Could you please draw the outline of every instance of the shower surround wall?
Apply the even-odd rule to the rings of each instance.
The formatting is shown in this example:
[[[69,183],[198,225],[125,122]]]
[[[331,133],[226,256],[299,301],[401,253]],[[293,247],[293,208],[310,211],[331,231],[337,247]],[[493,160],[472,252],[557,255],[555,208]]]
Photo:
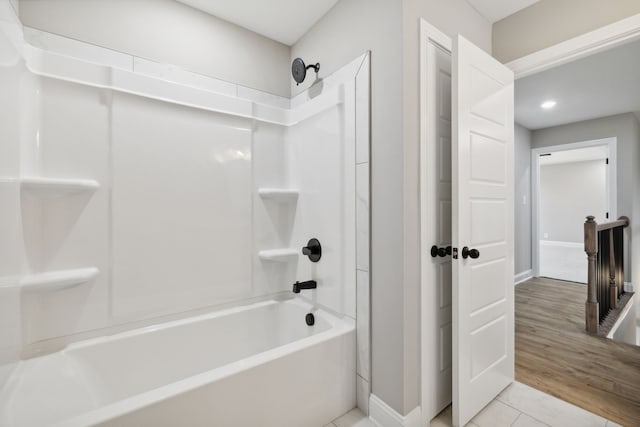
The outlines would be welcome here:
[[[301,294],[338,314],[356,318],[356,143],[368,147],[368,55],[361,56],[293,101],[27,28],[25,36],[57,50],[35,48],[22,41],[22,25],[4,9],[0,13],[3,103],[2,139],[0,196],[3,207],[1,254],[5,254],[0,285],[0,387],[16,360],[58,350],[71,342],[209,311],[214,306],[232,305],[283,292],[289,294],[294,280],[318,280],[318,289]],[[298,254],[311,236],[321,240],[324,258],[316,265]],[[358,197],[368,202],[368,177],[362,177]],[[368,237],[368,212],[360,223],[360,240]],[[368,326],[357,341],[368,349]]]

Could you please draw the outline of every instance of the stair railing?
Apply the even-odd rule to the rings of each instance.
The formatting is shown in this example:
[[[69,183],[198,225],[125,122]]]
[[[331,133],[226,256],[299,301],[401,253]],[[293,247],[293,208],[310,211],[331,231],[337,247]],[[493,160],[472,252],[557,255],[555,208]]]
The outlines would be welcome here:
[[[595,216],[588,216],[584,225],[584,245],[588,263],[588,293],[585,308],[586,331],[591,334],[598,334],[600,326],[611,310],[616,309],[621,297],[624,293],[624,228],[629,227],[629,218],[624,216],[615,221],[599,224],[595,220]]]

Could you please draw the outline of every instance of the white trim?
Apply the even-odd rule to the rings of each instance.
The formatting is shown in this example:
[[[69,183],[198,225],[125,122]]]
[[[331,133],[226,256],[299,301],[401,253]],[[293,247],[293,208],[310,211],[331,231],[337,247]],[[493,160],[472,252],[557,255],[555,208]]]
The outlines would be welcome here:
[[[405,416],[401,415],[388,405],[384,401],[373,394],[371,394],[369,400],[369,417],[373,424],[379,427],[421,427],[421,419],[420,408],[419,406],[413,409],[410,413]]]
[[[505,64],[513,70],[516,79],[524,77],[603,51],[640,38],[640,13],[595,30],[525,56]]]
[[[580,249],[584,247],[584,243],[578,242],[555,241],[550,240],[546,240],[542,239],[544,240],[540,240],[540,245],[543,246],[561,247],[568,248],[580,248]]]
[[[523,272],[519,273],[514,276],[514,284],[517,285],[527,281],[528,280],[532,278],[533,278],[533,271],[534,270],[530,269]]]
[[[437,114],[431,110],[436,92],[429,81],[428,47],[430,43],[448,52],[452,51],[452,40],[442,32],[421,18],[420,23],[420,134],[420,156],[419,160],[420,186],[420,245],[421,249],[420,314],[420,325],[430,325],[432,321],[428,314],[432,312],[436,298],[435,289],[428,281],[428,277],[426,273],[430,267],[430,258],[425,255],[435,240],[428,223],[434,219],[428,215],[429,209],[435,202],[435,195],[428,191],[430,178],[427,174],[431,167],[427,166],[435,159],[430,154],[432,148],[428,139],[428,130],[434,127]],[[432,386],[431,367],[434,362],[431,358],[429,349],[438,341],[430,327],[420,327],[420,345],[421,353],[420,357],[421,375],[420,388],[422,425],[428,425],[431,419],[442,408],[431,408],[435,390]]]
[[[633,284],[630,282],[624,282],[623,289],[624,287],[624,292],[635,292]]]
[[[635,309],[635,300],[634,302],[635,293],[627,303],[623,310],[618,317],[606,337],[606,338],[610,339],[614,339],[614,335],[617,331],[622,325],[626,321],[630,321],[636,324],[635,317],[636,317],[635,313],[631,313],[631,316],[633,316],[633,319],[629,320],[626,319],[631,309]],[[628,343],[631,344],[636,344],[634,343]],[[635,330],[636,325],[634,325]]]
[[[605,146],[608,150],[609,165],[607,177],[608,197],[608,204],[609,220],[613,220],[617,218],[617,137],[610,137],[601,139],[571,143],[557,145],[545,147],[535,148],[531,149],[531,197],[532,239],[532,268],[534,276],[539,276],[540,272],[540,256],[539,256],[541,236],[541,231],[539,210],[540,198],[540,174],[539,170],[540,166],[539,157],[540,154],[572,150],[590,147],[601,146]]]

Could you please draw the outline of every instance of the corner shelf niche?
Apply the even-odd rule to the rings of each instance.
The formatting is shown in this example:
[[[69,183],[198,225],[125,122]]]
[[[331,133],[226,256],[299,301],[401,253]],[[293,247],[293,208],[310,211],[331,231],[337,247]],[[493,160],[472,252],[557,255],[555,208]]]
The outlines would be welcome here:
[[[95,191],[101,186],[96,180],[82,179],[66,179],[35,177],[25,177],[20,179],[21,191],[31,195],[43,198],[57,198],[82,193]]]
[[[295,189],[269,188],[261,188],[257,190],[259,195],[263,200],[273,200],[279,202],[289,202],[296,201],[299,195],[299,191]]]
[[[22,278],[20,285],[23,292],[28,293],[41,293],[45,292],[56,291],[73,287],[89,282],[98,276],[100,272],[98,268],[93,267],[87,268],[55,271],[28,275]]]
[[[258,253],[259,258],[264,261],[281,262],[286,262],[297,258],[299,252],[295,249],[291,249],[287,248],[285,249],[281,249],[263,250]]]

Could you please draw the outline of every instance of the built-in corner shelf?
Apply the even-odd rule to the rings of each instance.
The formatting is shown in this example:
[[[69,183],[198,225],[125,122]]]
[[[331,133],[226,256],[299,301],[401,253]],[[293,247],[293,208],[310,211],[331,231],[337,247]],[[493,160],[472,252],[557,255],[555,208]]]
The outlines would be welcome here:
[[[272,200],[280,202],[287,202],[296,201],[299,195],[299,191],[295,189],[268,188],[261,188],[257,190],[259,195],[263,200]]]
[[[67,196],[79,193],[96,191],[101,186],[96,180],[82,179],[65,179],[34,177],[22,177],[20,181],[22,191],[35,196],[46,198],[54,198]]]
[[[260,259],[266,261],[281,262],[285,262],[290,261],[298,257],[298,250],[292,249],[274,249],[270,250],[264,250],[259,252],[258,255]]]
[[[97,277],[100,272],[98,268],[88,268],[65,270],[55,271],[28,275],[23,277],[20,283],[23,292],[30,293],[36,293],[56,291],[77,286],[90,281]]]

